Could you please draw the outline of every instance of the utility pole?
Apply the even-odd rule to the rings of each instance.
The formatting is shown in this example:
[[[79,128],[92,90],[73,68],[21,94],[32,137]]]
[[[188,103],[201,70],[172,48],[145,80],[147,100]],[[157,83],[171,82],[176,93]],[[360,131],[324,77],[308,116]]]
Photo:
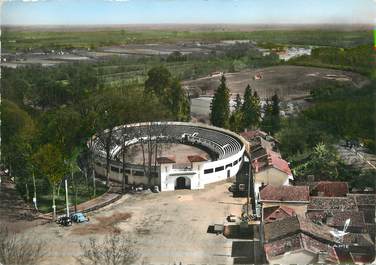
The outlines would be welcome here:
[[[75,212],[77,212],[77,187],[76,178],[74,176],[73,169],[73,165],[71,162],[71,177],[73,181],[74,185],[75,199],[75,203],[74,201],[75,205],[74,206]]]
[[[69,217],[69,208],[68,193],[68,189],[67,178],[65,178],[65,191],[66,195],[65,193],[66,201],[66,216]]]
[[[33,167],[32,172],[33,184],[34,192],[33,201],[35,209],[38,210],[37,203],[36,187],[35,178],[34,169]]]

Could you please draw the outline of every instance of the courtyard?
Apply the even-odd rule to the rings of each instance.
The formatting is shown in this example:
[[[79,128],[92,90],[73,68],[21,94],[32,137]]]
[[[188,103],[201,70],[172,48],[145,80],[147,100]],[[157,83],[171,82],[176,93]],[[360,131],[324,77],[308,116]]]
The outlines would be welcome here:
[[[228,239],[222,235],[207,233],[208,227],[215,224],[225,224],[226,216],[230,214],[240,215],[242,206],[246,198],[233,198],[228,188],[231,184],[228,180],[207,185],[204,190],[180,190],[172,192],[154,193],[147,192],[123,196],[119,201],[89,214],[90,222],[85,224],[75,224],[71,227],[66,228],[60,227],[53,223],[38,226],[23,232],[27,236],[37,236],[48,243],[48,255],[42,264],[78,264],[74,257],[81,255],[80,243],[85,243],[91,237],[101,239],[111,233],[124,233],[136,240],[136,247],[141,256],[139,263],[150,264],[206,264],[232,264],[231,252],[233,239]]]

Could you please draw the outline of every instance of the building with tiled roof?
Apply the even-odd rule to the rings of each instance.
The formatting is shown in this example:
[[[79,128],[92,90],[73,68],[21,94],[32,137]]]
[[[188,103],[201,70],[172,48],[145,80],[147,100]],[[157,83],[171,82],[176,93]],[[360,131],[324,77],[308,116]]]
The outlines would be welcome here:
[[[313,238],[302,233],[299,233],[264,245],[265,252],[267,261],[271,264],[309,264],[316,263],[320,260],[326,262],[324,263],[339,264],[340,261],[333,246],[320,242]]]
[[[312,211],[307,213],[307,217],[314,222],[318,223],[322,223],[335,228],[339,230],[342,230],[344,226],[347,219],[350,219],[350,223],[348,227],[347,231],[355,233],[363,233],[367,232],[366,225],[364,218],[363,212],[359,211],[348,211],[333,210],[329,211]]]
[[[321,210],[358,210],[355,200],[353,197],[310,197],[310,202],[308,206],[308,211]]]
[[[263,215],[262,215],[264,223],[280,220],[289,217],[295,216],[296,214],[294,210],[293,209],[286,206],[273,206],[271,207],[263,208]]]
[[[295,213],[299,215],[304,217],[306,213],[310,198],[309,195],[309,190],[308,186],[280,186],[266,185],[261,188],[259,195],[259,201],[261,204],[262,209],[274,206],[282,206],[287,207],[293,209]]]
[[[311,196],[335,197],[346,197],[346,196],[349,191],[348,183],[347,182],[335,181],[319,181],[314,185],[311,191]]]
[[[280,154],[269,150],[267,155],[259,159],[252,160],[252,167],[254,174],[254,184],[255,194],[257,198],[258,196],[259,190],[262,185],[268,185],[268,184],[276,186],[290,185],[290,181],[293,180],[292,172],[291,171],[288,162],[287,162],[281,158]]]
[[[315,224],[308,219],[297,216],[293,216],[269,223],[264,224],[264,244],[267,257],[272,257],[286,255],[290,255],[293,250],[287,251],[283,242],[287,239],[295,238],[296,240],[287,245],[301,250],[301,246],[297,235],[302,234],[314,240],[312,242],[319,245],[323,244],[328,246],[332,246],[337,252],[337,248],[341,250],[341,257],[343,257],[346,252],[348,257],[357,257],[368,262],[372,262],[374,258],[375,254],[374,244],[368,234],[360,233],[349,233],[343,236],[342,240],[334,236],[332,232],[337,230],[326,225]],[[301,264],[300,260],[300,255],[292,255],[289,263],[297,263]],[[310,253],[303,252],[305,260],[310,258],[305,255]],[[310,264],[304,262],[302,264]],[[342,262],[341,258],[338,259]]]

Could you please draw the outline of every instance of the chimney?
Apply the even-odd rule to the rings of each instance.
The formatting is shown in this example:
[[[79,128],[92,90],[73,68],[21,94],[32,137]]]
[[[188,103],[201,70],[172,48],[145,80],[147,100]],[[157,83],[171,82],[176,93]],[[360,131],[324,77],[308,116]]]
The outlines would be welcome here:
[[[264,183],[265,182],[262,182],[260,188],[259,186],[259,191],[263,190],[266,186]]]
[[[308,175],[307,178],[308,182],[314,182],[315,178],[314,175]]]

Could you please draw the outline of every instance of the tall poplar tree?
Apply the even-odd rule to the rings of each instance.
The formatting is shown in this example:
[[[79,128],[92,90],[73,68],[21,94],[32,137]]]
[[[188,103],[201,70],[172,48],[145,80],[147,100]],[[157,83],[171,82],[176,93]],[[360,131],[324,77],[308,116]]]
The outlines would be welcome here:
[[[247,86],[244,93],[244,98],[242,107],[243,119],[243,128],[253,128],[258,126],[259,125],[260,115],[260,101],[258,96],[255,92],[252,96],[252,91],[249,85],[247,85]]]
[[[222,75],[220,82],[221,82],[214,95],[211,105],[210,122],[211,120],[212,125],[224,128],[228,128],[229,124],[230,109],[229,100],[230,95],[229,90],[226,85],[226,79],[224,75]]]

